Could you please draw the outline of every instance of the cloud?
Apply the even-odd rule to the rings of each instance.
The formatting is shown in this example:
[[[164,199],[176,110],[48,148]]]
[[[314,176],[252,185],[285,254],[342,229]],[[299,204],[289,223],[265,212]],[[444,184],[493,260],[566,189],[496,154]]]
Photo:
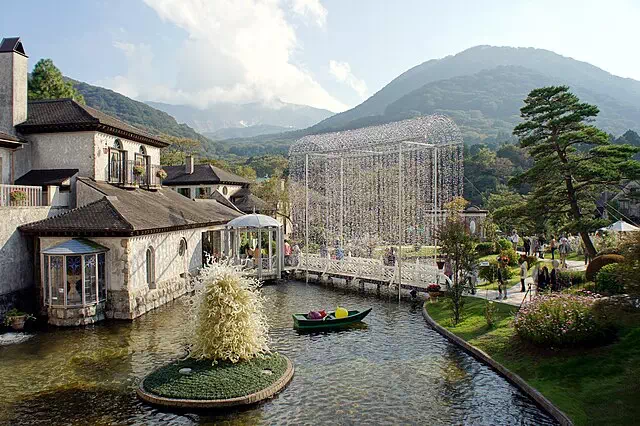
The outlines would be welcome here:
[[[323,27],[326,23],[327,11],[325,7],[321,4],[319,0],[292,0],[292,7],[294,12],[299,15],[305,17],[314,21],[318,27]]]
[[[331,75],[339,82],[346,84],[358,93],[361,98],[365,98],[367,94],[367,86],[364,80],[358,78],[351,72],[351,68],[348,62],[341,62],[333,60],[329,60],[329,70]]]
[[[127,73],[101,81],[107,86],[140,99],[179,104],[189,104],[203,108],[213,102],[272,102],[279,99],[286,102],[310,105],[335,111],[343,111],[348,107],[326,91],[309,71],[295,61],[294,54],[300,48],[293,25],[287,19],[309,19],[321,27],[326,21],[327,10],[316,0],[143,0],[147,5],[155,11],[162,20],[183,29],[187,35],[180,49],[172,53],[162,49],[162,55],[153,55],[150,46],[117,41],[113,45],[123,52],[128,62]],[[153,69],[177,68],[174,81],[154,81]]]

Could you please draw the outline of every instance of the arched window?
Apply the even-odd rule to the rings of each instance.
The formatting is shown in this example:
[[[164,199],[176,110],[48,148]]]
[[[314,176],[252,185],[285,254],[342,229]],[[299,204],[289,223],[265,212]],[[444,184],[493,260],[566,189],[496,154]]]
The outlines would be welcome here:
[[[185,238],[182,238],[180,241],[178,254],[179,254],[180,257],[184,257],[187,251],[187,242]]]
[[[146,155],[147,154],[146,149],[144,146],[140,146],[139,153],[143,155]]]
[[[148,247],[146,254],[146,277],[147,283],[150,289],[154,289],[156,284],[155,281],[155,255],[154,251],[152,247]]]
[[[113,146],[113,148],[120,150],[122,150],[123,149],[121,140],[119,139],[115,139]]]

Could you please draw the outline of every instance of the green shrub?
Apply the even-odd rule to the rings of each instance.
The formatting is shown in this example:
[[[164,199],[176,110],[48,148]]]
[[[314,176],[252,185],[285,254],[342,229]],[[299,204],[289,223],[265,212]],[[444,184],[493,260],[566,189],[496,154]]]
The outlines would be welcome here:
[[[525,260],[527,261],[527,265],[528,269],[530,269],[535,265],[539,263],[539,258],[535,256],[527,256]]]
[[[500,238],[497,242],[497,247],[501,250],[513,249],[513,245],[512,244],[508,239],[504,238]]]
[[[479,274],[478,273],[479,278],[487,281],[490,283],[494,283],[497,279],[498,264],[497,260],[489,260],[489,266],[480,267]],[[505,279],[510,279],[513,277],[513,273],[511,269],[507,267],[508,268],[504,268]]]
[[[624,257],[620,255],[614,254],[607,254],[595,257],[588,265],[586,271],[586,281],[594,281],[596,275],[600,270],[603,266],[614,263],[621,263],[624,261]]]
[[[596,275],[595,284],[595,289],[597,293],[611,295],[624,293],[624,284],[621,278],[621,271],[622,265],[620,264],[614,263],[603,266]]]
[[[566,346],[603,343],[609,340],[612,333],[610,325],[600,316],[596,314],[595,305],[598,298],[581,296],[570,294],[556,294],[540,296],[524,306],[518,313],[514,321],[515,330],[520,337],[535,344],[543,345]]]
[[[557,270],[557,277],[558,283],[561,288],[567,288],[572,286],[581,285],[586,283],[585,273],[584,271],[562,270]]]
[[[509,249],[504,249],[500,252],[499,256],[503,258],[508,258],[508,265],[514,267],[514,266],[518,266],[518,255],[516,251],[511,247],[507,248]]]
[[[495,246],[496,245],[492,242],[481,242],[476,245],[475,249],[478,255],[481,256],[485,256],[496,253]]]

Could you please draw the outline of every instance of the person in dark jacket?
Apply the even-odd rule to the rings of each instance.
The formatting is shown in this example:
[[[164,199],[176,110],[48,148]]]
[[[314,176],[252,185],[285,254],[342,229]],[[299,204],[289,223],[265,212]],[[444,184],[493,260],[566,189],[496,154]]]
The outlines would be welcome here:
[[[547,290],[549,286],[550,280],[549,272],[547,267],[545,266],[539,271],[538,280],[538,288],[540,292],[543,292]]]
[[[549,276],[550,287],[552,292],[556,292],[560,290],[557,277],[558,271],[557,269],[559,265],[559,262],[555,259],[552,263],[552,269]]]
[[[525,255],[528,256],[530,255],[531,247],[531,242],[529,237],[525,237],[524,240],[524,247]]]

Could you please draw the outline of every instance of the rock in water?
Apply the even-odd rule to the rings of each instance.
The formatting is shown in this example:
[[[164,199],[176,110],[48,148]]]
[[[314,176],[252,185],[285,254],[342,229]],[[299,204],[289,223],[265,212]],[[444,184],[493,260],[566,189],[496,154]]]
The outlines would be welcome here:
[[[192,374],[192,369],[190,368],[181,368],[179,371],[179,373],[184,375],[188,375]]]

